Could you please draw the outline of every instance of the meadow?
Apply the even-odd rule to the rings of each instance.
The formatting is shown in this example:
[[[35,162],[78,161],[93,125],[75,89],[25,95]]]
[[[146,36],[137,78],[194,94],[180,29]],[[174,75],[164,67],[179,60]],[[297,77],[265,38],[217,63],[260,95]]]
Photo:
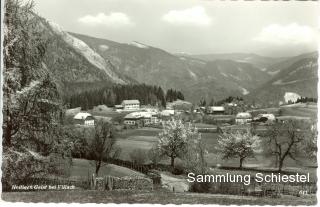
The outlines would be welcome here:
[[[147,151],[157,144],[157,136],[161,131],[161,129],[152,128],[144,127],[146,128],[132,129],[124,130],[117,135],[117,145],[121,148],[121,152],[120,159],[126,160],[130,160],[130,153],[135,149],[139,149]],[[219,133],[201,133],[201,136],[204,143],[208,152],[206,158],[208,165],[213,167],[217,166],[228,167],[239,167],[239,160],[234,158],[226,160],[221,159],[217,149],[218,143]],[[274,169],[274,162],[273,158],[260,154],[253,158],[248,158],[244,163],[244,167],[250,168],[269,169]],[[293,160],[288,157],[285,161],[285,166],[284,170],[288,170],[293,171],[299,170],[301,166],[313,172],[317,164],[304,157],[298,157],[298,161]],[[164,159],[161,163],[169,164],[169,159]]]

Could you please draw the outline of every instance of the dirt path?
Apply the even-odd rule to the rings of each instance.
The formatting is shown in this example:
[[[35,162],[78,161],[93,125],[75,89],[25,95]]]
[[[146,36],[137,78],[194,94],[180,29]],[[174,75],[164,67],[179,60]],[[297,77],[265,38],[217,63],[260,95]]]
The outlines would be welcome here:
[[[185,179],[179,178],[174,177],[163,173],[160,173],[161,177],[161,182],[163,187],[171,191],[176,192],[185,192],[189,190],[189,184]]]

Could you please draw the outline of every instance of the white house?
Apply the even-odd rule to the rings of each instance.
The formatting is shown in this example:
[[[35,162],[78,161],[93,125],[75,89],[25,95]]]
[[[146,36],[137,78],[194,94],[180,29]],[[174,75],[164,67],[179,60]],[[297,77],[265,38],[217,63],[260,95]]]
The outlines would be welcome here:
[[[160,115],[166,117],[173,116],[175,114],[175,110],[171,109],[165,109],[167,110],[162,110],[160,113]]]
[[[123,106],[123,110],[128,111],[132,111],[139,110],[140,108],[140,104],[139,100],[123,100],[121,104]]]
[[[225,107],[223,106],[210,106],[208,109],[208,113],[213,114],[218,114],[223,115],[225,112]]]
[[[76,114],[73,119],[74,119],[75,123],[75,124],[80,125],[93,126],[95,124],[95,120],[93,116],[89,113],[85,112],[80,112]]]
[[[246,112],[241,112],[237,114],[235,120],[236,124],[244,124],[248,123],[252,121],[252,115],[250,113]]]

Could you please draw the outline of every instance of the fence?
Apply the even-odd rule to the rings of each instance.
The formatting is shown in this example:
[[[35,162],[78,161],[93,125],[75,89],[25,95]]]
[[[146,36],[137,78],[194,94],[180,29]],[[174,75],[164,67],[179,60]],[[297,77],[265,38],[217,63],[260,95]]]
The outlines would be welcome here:
[[[144,174],[148,174],[150,170],[154,169],[158,170],[167,171],[171,171],[172,169],[172,167],[168,165],[162,164],[156,164],[158,165],[150,164],[137,164],[130,161],[128,161],[117,159],[108,159],[108,163],[113,164],[124,167],[140,172]]]
[[[92,176],[90,185],[91,189],[98,190],[114,190],[118,189],[137,190],[152,190],[153,188],[153,184],[152,180],[147,178],[141,177],[121,177],[121,178],[110,176],[101,177],[97,177],[96,178],[94,174]]]

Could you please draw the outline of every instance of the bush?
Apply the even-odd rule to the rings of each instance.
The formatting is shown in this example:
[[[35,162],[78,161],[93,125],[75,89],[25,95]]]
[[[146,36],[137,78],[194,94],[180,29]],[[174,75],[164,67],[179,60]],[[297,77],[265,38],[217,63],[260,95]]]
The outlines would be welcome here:
[[[204,193],[209,193],[210,191],[211,184],[208,182],[195,182],[193,183],[192,184],[190,190],[191,192]]]
[[[172,174],[177,175],[181,175],[185,173],[185,167],[182,162],[177,162],[175,165],[175,166],[172,171]]]

